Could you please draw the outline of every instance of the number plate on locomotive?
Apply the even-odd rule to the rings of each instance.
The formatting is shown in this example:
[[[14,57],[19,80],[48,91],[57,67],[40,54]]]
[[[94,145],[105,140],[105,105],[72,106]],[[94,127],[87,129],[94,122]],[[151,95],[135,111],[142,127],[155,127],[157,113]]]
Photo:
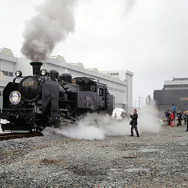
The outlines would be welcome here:
[[[89,101],[90,99],[91,101],[91,97],[87,97],[86,95],[85,100]]]
[[[33,81],[25,81],[21,84],[24,86],[34,86],[35,84],[35,82]]]

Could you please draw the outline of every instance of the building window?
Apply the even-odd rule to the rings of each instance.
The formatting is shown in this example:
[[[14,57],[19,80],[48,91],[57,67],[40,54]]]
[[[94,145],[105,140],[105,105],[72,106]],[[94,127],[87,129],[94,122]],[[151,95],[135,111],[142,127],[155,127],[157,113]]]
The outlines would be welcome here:
[[[14,77],[13,76],[13,72],[6,71],[2,70],[3,74],[6,76]]]
[[[119,73],[110,73],[110,75],[115,76],[119,75]]]

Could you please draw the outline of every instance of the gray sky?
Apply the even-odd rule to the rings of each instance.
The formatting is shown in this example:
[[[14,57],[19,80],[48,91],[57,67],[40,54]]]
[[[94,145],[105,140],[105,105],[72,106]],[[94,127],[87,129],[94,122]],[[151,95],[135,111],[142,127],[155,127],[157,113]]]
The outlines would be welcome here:
[[[86,68],[96,67],[100,70],[128,70],[134,73],[133,87],[134,97],[133,105],[138,105],[138,96],[144,102],[147,95],[153,96],[153,90],[162,89],[164,80],[170,80],[174,77],[188,77],[188,10],[188,0],[78,0],[77,5],[74,10],[74,14],[76,26],[74,32],[69,34],[65,40],[56,45],[55,49],[53,50],[52,55],[62,55],[67,60],[71,62],[82,62]],[[6,47],[12,49],[14,54],[21,55],[20,49],[23,43],[23,38],[22,34],[25,28],[26,21],[30,19],[35,13],[35,6],[39,5],[44,0],[0,0],[0,21],[1,25],[0,34],[0,48]]]

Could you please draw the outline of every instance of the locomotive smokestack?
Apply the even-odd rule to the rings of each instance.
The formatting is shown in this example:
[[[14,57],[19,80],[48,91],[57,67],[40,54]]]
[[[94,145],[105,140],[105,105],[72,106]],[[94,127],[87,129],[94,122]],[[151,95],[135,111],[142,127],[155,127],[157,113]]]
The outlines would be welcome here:
[[[42,62],[31,62],[30,64],[33,68],[33,75],[39,75],[40,73],[40,69],[43,64]]]

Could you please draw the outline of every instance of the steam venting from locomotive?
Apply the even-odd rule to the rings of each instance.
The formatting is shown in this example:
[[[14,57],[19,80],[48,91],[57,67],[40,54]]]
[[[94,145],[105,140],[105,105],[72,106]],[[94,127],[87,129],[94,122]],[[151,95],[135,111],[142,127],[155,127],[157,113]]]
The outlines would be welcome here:
[[[77,126],[61,126],[63,127],[57,129],[49,127],[43,130],[43,134],[46,135],[50,135],[55,133],[60,134],[67,136],[71,138],[82,139],[92,140],[97,139],[103,139],[108,136],[130,135],[130,128],[129,121],[130,123],[130,118],[125,119],[121,121],[116,119],[114,120],[108,115],[98,114],[94,113],[92,114],[88,114],[83,118],[79,121],[77,122]],[[146,105],[141,108],[138,113],[139,117],[138,121],[138,125],[139,133],[147,132],[150,133],[159,133],[161,129],[161,124],[159,120],[159,112],[154,102],[150,102],[152,103],[150,105]]]
[[[56,44],[62,40],[65,40],[67,34],[74,31],[75,26],[75,22],[73,14],[73,10],[75,5],[76,0],[45,0],[45,2],[41,5],[36,8],[37,14],[28,21],[25,30],[23,34],[24,38],[24,42],[21,50],[24,55],[29,59],[35,62],[42,61],[46,60],[53,50]]]

